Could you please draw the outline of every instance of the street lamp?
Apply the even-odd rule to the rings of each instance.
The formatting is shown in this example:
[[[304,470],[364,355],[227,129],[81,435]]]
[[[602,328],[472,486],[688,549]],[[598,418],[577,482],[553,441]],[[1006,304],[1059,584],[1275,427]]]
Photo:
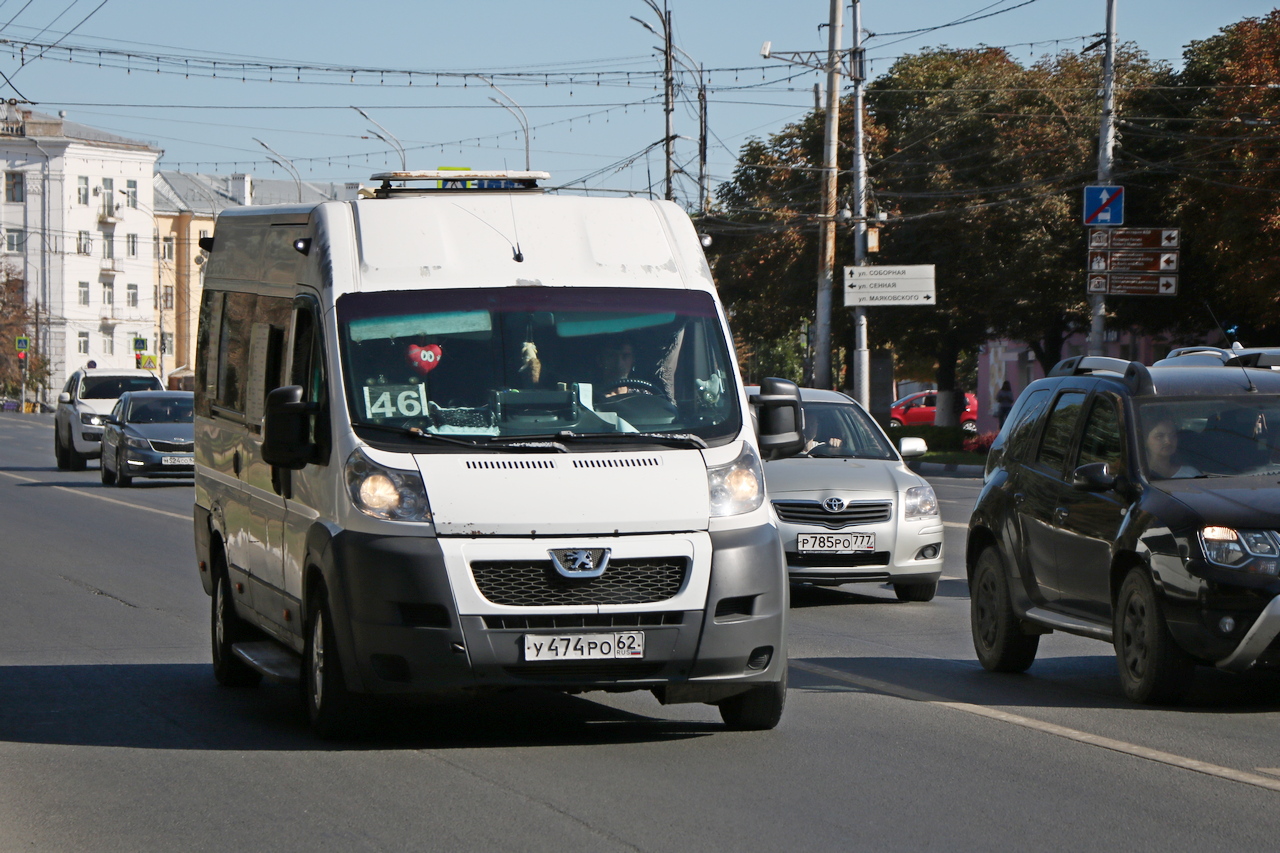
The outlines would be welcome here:
[[[388,130],[357,106],[352,105],[352,109],[356,111],[363,117],[384,132],[386,137],[371,130],[367,131],[396,150],[399,155],[401,162],[401,171],[407,171],[407,162],[405,149],[398,139]]]
[[[531,167],[529,126],[525,112],[514,99],[487,77],[476,75],[482,80],[506,99],[510,104],[490,96],[489,100],[502,107],[512,114],[520,124],[524,135],[525,159],[525,171],[530,171]]]
[[[297,189],[297,199],[300,204],[302,201],[302,182],[300,174],[292,162],[274,150],[264,142],[256,138],[252,138],[272,155],[269,159],[278,165],[288,173],[294,179]]]

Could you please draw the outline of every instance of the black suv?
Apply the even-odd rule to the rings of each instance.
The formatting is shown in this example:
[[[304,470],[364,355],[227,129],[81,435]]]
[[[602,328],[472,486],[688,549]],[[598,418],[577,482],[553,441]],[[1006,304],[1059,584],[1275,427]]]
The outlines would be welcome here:
[[[1111,358],[1078,357],[1065,360],[1024,390],[990,450],[981,494],[970,521],[966,555],[974,645],[982,665],[989,671],[1022,672],[1033,664],[1041,635],[1059,630],[1114,643],[1124,693],[1137,702],[1174,702],[1188,690],[1197,663],[1235,672],[1280,662],[1280,522],[1280,373],[1249,367],[1152,367]]]

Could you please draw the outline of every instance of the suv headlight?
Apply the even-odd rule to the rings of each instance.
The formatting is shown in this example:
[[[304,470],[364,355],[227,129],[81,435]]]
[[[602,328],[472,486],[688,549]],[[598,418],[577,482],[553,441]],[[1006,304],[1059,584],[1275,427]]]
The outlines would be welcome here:
[[[938,516],[939,512],[938,503],[935,492],[929,484],[910,487],[904,494],[903,505],[903,515],[905,519],[915,519]]]
[[[80,416],[80,421],[83,425],[100,426],[104,424],[103,416],[96,413],[82,413]]]
[[[345,476],[352,501],[359,510],[375,518],[399,521],[430,522],[432,518],[424,484],[418,471],[394,469],[383,466],[370,459],[362,450],[357,448],[349,457],[345,466]]]
[[[711,517],[722,517],[746,513],[759,508],[763,502],[765,491],[762,464],[754,448],[749,444],[745,444],[742,452],[731,464],[709,467],[707,471]]]
[[[1216,565],[1236,570],[1274,576],[1280,573],[1280,535],[1270,530],[1237,530],[1229,527],[1209,526],[1200,531],[1199,537],[1202,548],[1207,560]]]

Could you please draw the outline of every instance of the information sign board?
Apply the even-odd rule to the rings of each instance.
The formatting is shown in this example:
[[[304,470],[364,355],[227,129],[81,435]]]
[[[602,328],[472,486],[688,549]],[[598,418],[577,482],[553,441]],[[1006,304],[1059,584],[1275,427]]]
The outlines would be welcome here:
[[[844,266],[844,302],[846,306],[936,305],[935,265],[914,265],[910,266]]]

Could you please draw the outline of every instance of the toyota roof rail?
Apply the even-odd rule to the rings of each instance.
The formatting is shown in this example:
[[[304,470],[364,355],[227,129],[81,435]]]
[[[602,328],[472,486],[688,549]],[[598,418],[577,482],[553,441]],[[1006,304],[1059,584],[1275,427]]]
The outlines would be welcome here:
[[[1059,362],[1049,372],[1049,377],[1087,375],[1098,373],[1110,373],[1118,375],[1134,394],[1146,394],[1154,392],[1154,385],[1148,368],[1140,362],[1101,356],[1076,356]]]

